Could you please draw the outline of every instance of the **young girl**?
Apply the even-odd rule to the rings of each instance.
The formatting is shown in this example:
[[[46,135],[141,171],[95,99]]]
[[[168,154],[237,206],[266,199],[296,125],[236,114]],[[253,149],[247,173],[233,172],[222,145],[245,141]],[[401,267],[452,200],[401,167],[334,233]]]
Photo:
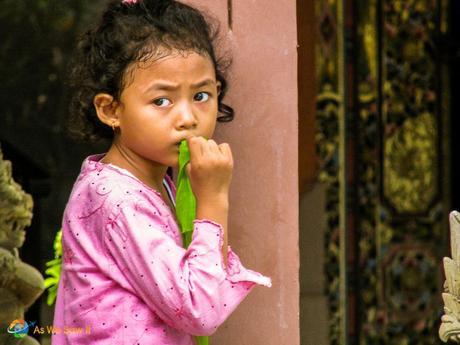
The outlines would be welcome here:
[[[228,194],[232,171],[232,155],[228,145],[205,139],[212,137],[219,112],[227,121],[233,117],[232,109],[221,103],[227,86],[213,48],[211,29],[201,13],[193,8],[173,0],[118,0],[110,3],[97,27],[82,37],[73,67],[74,100],[70,109],[85,138],[112,137],[112,145],[106,154],[90,156],[84,161],[66,208],[63,220],[63,266],[58,290],[54,321],[53,344],[90,344],[193,345],[195,336],[211,335],[228,317],[256,284],[271,286],[270,279],[243,267],[238,257],[227,244]],[[176,167],[178,163],[179,143],[187,139],[191,157],[187,170],[197,202],[196,217],[191,245],[185,250],[175,217],[175,188],[166,172],[169,167]]]

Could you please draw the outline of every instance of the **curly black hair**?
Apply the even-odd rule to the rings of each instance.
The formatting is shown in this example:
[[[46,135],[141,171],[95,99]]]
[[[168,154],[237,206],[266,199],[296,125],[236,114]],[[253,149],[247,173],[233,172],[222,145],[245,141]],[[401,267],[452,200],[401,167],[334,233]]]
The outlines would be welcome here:
[[[118,100],[126,83],[128,71],[133,63],[146,61],[157,55],[175,51],[184,52],[196,52],[210,57],[214,65],[217,79],[222,84],[218,100],[219,122],[232,121],[234,114],[233,109],[222,102],[227,89],[227,82],[223,74],[231,61],[227,58],[217,58],[214,46],[218,36],[218,26],[215,21],[198,10],[185,4],[172,0],[148,0],[126,1],[116,0],[109,3],[98,25],[81,36],[73,59],[70,64],[69,82],[72,94],[69,118],[69,129],[72,134],[86,140],[113,139],[113,130],[99,121],[93,103],[94,96],[102,91],[109,94]]]

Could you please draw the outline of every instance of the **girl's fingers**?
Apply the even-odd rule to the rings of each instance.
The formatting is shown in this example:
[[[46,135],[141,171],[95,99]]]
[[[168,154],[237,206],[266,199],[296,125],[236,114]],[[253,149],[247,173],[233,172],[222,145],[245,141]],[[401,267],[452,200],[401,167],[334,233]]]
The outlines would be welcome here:
[[[222,143],[224,144],[220,144],[218,147],[221,153],[233,164],[233,158],[230,146],[226,143]]]
[[[214,156],[215,157],[224,157],[230,161],[233,165],[233,159],[231,150],[229,144],[225,143],[218,145],[215,141],[211,139],[207,140],[202,137],[193,137],[188,139],[188,142],[191,158],[199,159],[201,158]]]
[[[204,140],[203,138],[199,137],[192,137],[187,139],[187,143],[189,148],[191,159],[201,157],[203,154],[202,140]]]
[[[214,140],[210,139],[208,141],[207,139],[205,146],[206,144],[206,151],[211,154],[215,154],[219,153],[219,149],[217,144]]]

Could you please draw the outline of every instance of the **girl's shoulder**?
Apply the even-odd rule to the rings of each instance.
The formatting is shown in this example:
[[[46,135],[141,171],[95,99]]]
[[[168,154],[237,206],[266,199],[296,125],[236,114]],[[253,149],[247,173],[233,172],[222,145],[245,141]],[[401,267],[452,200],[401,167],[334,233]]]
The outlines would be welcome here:
[[[164,203],[159,193],[146,185],[128,171],[111,164],[106,164],[99,161],[104,155],[89,156],[83,163],[81,170],[73,189],[69,202],[79,200],[79,204],[84,203],[91,205],[91,208],[104,206],[104,208],[121,207],[125,207],[129,206],[134,207],[140,203],[148,205],[155,208],[160,212]]]

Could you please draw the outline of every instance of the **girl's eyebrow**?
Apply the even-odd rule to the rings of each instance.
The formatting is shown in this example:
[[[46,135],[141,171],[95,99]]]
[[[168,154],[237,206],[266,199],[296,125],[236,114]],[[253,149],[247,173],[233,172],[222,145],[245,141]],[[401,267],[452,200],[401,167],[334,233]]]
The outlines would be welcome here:
[[[212,85],[216,84],[215,80],[209,78],[195,84],[191,84],[192,88],[199,88],[208,85]]]
[[[179,86],[175,84],[171,84],[163,82],[155,82],[157,83],[153,83],[146,91],[147,92],[154,90],[171,91],[177,90],[179,87]]]
[[[168,91],[174,91],[178,89],[179,89],[179,85],[177,84],[165,82],[157,82],[152,84],[148,89],[147,87],[146,93],[153,90]],[[208,85],[212,85],[216,84],[215,80],[209,78],[204,80],[197,83],[191,85],[192,88],[195,89]]]

